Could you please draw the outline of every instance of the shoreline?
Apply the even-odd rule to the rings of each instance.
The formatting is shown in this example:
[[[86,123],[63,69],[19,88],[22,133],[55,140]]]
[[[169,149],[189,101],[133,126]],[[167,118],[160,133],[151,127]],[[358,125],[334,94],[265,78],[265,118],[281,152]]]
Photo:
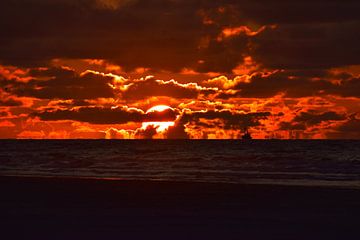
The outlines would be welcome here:
[[[150,182],[158,183],[156,182],[165,183],[178,183],[189,184],[193,183],[198,184],[218,184],[241,185],[276,186],[299,187],[322,188],[345,189],[360,190],[360,181],[342,181],[334,180],[336,181],[322,180],[303,180],[295,179],[297,180],[281,179],[278,180],[274,179],[255,179],[247,178],[243,180],[243,182],[214,181],[188,180],[179,180],[157,179],[142,179],[132,178],[110,177],[84,176],[62,175],[45,175],[23,174],[0,174],[0,178],[8,178],[41,179],[55,179],[82,180],[104,181],[127,182]]]
[[[358,232],[360,212],[360,191],[355,189],[347,189],[332,187],[263,185],[252,184],[199,183],[160,181],[111,180],[66,178],[12,177],[0,176],[0,186],[4,194],[0,199],[1,225],[4,229],[3,234],[8,235],[13,239],[33,238],[42,239],[110,239],[141,239],[153,237],[159,239],[269,239],[356,239],[360,236]]]

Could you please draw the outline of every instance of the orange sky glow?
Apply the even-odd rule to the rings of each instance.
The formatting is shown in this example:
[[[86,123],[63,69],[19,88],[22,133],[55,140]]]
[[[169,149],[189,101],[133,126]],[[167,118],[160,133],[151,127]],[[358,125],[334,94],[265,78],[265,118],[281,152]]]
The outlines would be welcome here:
[[[273,15],[263,10],[260,6],[246,1],[242,4],[232,1],[198,1],[190,2],[158,0],[167,4],[153,4],[143,1],[107,1],[103,0],[91,1],[86,6],[64,0],[46,4],[41,0],[29,0],[19,12],[24,19],[30,18],[37,23],[26,28],[15,20],[4,25],[5,37],[1,37],[0,58],[0,138],[71,139],[84,138],[99,139],[239,139],[247,128],[255,139],[360,139],[360,69],[358,37],[351,29],[356,29],[360,21],[357,13],[353,13],[350,5],[346,16],[332,15],[335,9],[325,3],[315,17],[307,8],[292,1],[271,5],[283,14]],[[47,21],[42,18],[54,13],[55,9],[60,9],[55,18]],[[304,14],[294,14],[292,8]],[[33,8],[26,8],[26,4],[32,4]]]

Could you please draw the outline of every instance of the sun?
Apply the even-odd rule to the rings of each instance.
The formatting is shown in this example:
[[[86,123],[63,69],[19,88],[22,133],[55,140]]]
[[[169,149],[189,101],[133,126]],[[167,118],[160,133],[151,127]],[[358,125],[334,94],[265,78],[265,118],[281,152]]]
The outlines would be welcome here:
[[[147,128],[150,126],[152,126],[156,128],[157,133],[161,133],[165,132],[168,128],[175,125],[175,122],[171,121],[164,121],[162,122],[158,121],[160,122],[143,122],[141,128],[145,130]],[[166,110],[170,109],[172,108],[166,105],[156,105],[147,110],[146,113],[155,112],[162,112]]]
[[[153,112],[160,112],[164,111],[168,109],[170,109],[172,108],[166,105],[156,105],[158,106],[154,106],[147,110],[146,113]]]

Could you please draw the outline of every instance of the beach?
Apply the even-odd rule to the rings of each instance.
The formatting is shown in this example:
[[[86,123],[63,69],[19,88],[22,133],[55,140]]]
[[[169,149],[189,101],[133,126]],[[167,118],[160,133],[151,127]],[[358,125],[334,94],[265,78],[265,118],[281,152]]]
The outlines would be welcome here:
[[[0,204],[0,219],[2,239],[360,239],[360,191],[355,189],[327,187],[263,185],[154,181],[128,181],[104,179],[55,178],[33,177],[13,177],[1,176],[0,181],[1,193]]]

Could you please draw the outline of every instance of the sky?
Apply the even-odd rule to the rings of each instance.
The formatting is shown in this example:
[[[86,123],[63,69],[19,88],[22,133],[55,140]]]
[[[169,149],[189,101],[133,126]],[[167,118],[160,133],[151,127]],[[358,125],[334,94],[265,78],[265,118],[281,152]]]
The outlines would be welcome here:
[[[250,0],[12,0],[3,0],[0,4],[0,138],[78,139],[82,138],[131,139],[238,139],[248,130],[255,139],[360,139],[360,2],[356,0],[314,0],[308,1]]]

